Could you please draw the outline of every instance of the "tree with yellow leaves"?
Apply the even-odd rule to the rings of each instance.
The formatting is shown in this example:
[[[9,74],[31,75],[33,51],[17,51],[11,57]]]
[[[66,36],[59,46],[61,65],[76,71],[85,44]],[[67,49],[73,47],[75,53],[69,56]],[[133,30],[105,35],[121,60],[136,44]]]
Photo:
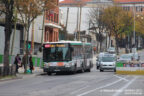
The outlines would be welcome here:
[[[113,37],[114,36],[116,44],[115,43],[116,47],[116,50],[117,54],[119,53],[118,46],[118,41],[121,34],[125,34],[125,31],[128,30],[129,30],[129,29],[132,25],[133,18],[132,18],[131,14],[125,11],[120,7],[116,6],[112,6],[110,7],[109,7],[105,9],[104,8],[103,17],[103,21],[107,27],[112,33]]]

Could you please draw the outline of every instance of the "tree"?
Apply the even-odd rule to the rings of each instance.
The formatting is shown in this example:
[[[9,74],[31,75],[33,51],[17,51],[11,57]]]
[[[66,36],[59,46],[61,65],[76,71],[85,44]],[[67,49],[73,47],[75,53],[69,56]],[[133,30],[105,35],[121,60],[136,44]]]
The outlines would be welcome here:
[[[92,25],[93,29],[95,30],[97,43],[97,51],[100,51],[98,50],[102,51],[102,42],[104,41],[105,37],[104,35],[106,30],[106,27],[103,21],[102,22],[103,18],[103,14],[102,16],[103,12],[103,8],[101,5],[100,7],[91,9],[89,12],[89,19],[91,20],[89,20]],[[100,44],[100,48],[99,46]]]
[[[27,34],[27,39],[26,48],[27,62],[28,60],[28,54],[29,54],[28,50],[29,34],[29,30],[32,23],[37,17],[43,14],[43,12],[45,12],[47,10],[52,9],[56,7],[58,3],[57,0],[14,0],[16,1],[15,4],[16,7],[18,11],[18,13],[20,16],[19,15],[19,20],[23,25]],[[27,66],[25,69],[25,73],[27,69]],[[26,66],[28,65],[24,65]]]
[[[9,56],[10,42],[10,37],[12,33],[13,18],[13,14],[14,4],[14,0],[0,0],[0,4],[2,5],[0,11],[1,13],[5,15],[5,40],[4,55],[4,69],[3,73],[4,71],[4,76],[10,75],[9,74]]]
[[[125,34],[125,30],[129,28],[131,25],[132,27],[132,23],[133,19],[130,13],[129,13],[125,11],[120,7],[116,6],[113,6],[109,7],[104,10],[103,17],[103,21],[106,25],[109,30],[111,31],[113,36],[114,36],[116,44],[115,43],[116,47],[116,51],[118,55],[119,50],[118,49],[118,41],[120,37],[124,32]]]

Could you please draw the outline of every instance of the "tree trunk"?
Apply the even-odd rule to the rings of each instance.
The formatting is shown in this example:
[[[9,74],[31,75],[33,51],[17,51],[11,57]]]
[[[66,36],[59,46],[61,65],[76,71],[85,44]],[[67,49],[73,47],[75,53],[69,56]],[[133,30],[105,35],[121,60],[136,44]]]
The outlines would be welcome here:
[[[106,33],[106,45],[105,49],[107,49],[107,39],[108,35]]]
[[[111,39],[111,35],[109,35],[109,37],[108,48],[110,47]]]
[[[100,42],[100,52],[102,52],[102,42]]]
[[[97,53],[99,53],[99,42],[97,40]]]
[[[5,4],[6,9],[5,20],[5,40],[4,55],[4,69],[3,73],[4,71],[3,76],[8,76],[9,74],[9,56],[10,42],[10,37],[12,32],[13,18],[13,7],[14,1],[12,0],[8,2],[10,3],[9,4]]]
[[[118,37],[116,33],[115,38],[116,46],[116,50],[117,56],[119,54],[118,43]]]

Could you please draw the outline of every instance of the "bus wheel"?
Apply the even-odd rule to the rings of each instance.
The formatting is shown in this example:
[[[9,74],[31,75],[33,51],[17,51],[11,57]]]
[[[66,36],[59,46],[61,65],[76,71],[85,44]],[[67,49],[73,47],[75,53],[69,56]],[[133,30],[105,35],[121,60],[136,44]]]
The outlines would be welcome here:
[[[86,72],[85,71],[83,67],[82,68],[80,71],[82,73]]]
[[[87,72],[91,72],[91,69],[87,69]]]
[[[51,75],[51,72],[47,72],[48,75]]]

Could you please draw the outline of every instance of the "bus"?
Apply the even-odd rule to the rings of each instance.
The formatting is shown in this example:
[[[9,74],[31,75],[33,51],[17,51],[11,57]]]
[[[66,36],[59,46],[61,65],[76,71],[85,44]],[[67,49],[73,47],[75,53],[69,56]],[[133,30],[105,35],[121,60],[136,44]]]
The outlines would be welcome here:
[[[43,69],[45,73],[46,71],[48,75],[51,75],[52,73],[65,72],[69,72],[74,74],[75,73],[79,71],[80,72],[86,72],[84,71],[90,72],[92,67],[93,67],[92,58],[92,47],[91,43],[83,43],[80,41],[60,41],[58,42],[47,42],[43,44],[43,57],[44,65]]]

